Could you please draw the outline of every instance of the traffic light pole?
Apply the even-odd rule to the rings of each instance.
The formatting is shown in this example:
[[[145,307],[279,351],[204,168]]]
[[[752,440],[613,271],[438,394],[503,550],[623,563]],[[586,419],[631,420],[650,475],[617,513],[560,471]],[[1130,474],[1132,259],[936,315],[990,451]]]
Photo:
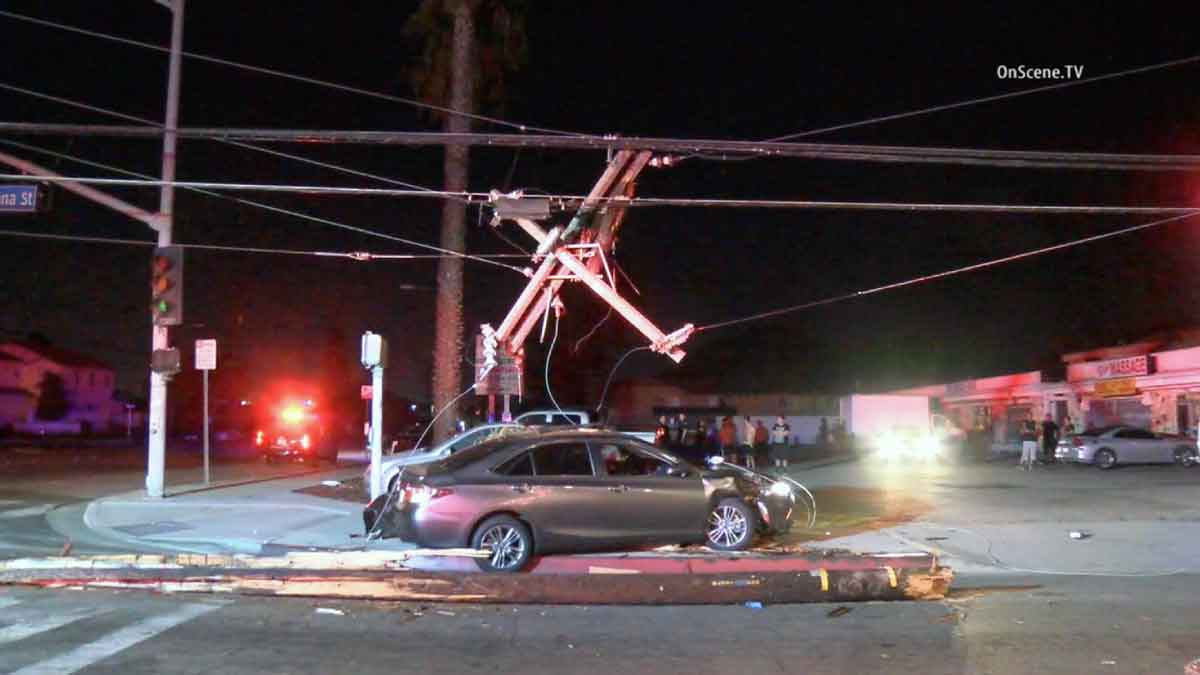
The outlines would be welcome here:
[[[158,246],[169,246],[172,242],[174,188],[169,183],[175,181],[176,135],[178,120],[179,86],[185,0],[168,0],[172,14],[172,32],[167,91],[162,170],[164,184],[161,191],[158,236]],[[167,397],[167,380],[164,374],[151,371],[150,383],[149,422],[147,472],[145,481],[147,496],[161,499],[164,495],[165,453]],[[170,345],[168,326],[152,325],[152,350],[167,350]]]

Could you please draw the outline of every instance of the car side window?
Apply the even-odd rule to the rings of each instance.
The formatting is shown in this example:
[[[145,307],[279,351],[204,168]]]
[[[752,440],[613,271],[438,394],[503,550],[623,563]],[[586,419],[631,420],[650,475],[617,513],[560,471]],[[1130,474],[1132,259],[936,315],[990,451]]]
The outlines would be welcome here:
[[[634,451],[624,445],[616,444],[605,444],[600,447],[600,457],[609,476],[641,476],[666,475],[670,467],[666,462],[642,453]]]
[[[1150,432],[1138,429],[1130,429],[1117,432],[1114,436],[1117,438],[1130,439],[1153,439],[1156,437]]]
[[[531,453],[525,452],[509,460],[496,469],[495,472],[502,475],[513,476],[530,476],[534,475]]]
[[[449,449],[451,453],[470,447],[484,440],[487,436],[482,429],[467,434],[457,441],[451,444]]]
[[[541,476],[592,476],[594,473],[587,444],[582,442],[572,442],[570,443],[556,443],[540,446],[531,452],[533,459],[536,475]]]

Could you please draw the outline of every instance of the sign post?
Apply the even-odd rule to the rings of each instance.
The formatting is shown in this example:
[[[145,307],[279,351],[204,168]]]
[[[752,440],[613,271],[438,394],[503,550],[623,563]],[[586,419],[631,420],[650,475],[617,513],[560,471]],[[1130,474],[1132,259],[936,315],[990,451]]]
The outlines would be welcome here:
[[[209,413],[209,391],[208,380],[209,370],[216,370],[216,339],[195,340],[195,368],[201,370],[203,375],[203,453],[204,481],[207,486],[210,482],[210,447],[209,436],[210,432]]]
[[[372,383],[370,391],[371,411],[370,441],[371,461],[370,484],[370,494],[372,501],[383,493],[382,478],[382,449],[383,413],[382,409],[384,368],[387,360],[387,345],[382,336],[368,331],[362,336],[360,360],[363,366],[372,372]]]

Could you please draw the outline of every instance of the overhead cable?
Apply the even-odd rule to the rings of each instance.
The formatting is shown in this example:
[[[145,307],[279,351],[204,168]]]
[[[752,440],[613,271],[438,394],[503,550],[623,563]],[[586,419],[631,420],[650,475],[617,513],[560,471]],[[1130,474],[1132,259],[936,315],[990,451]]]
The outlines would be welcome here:
[[[695,332],[708,331],[765,319],[866,296],[1004,264],[1048,253],[1163,225],[1200,215],[1200,210],[1193,210],[1189,213],[1128,227],[1117,230],[1023,252],[986,261],[871,288],[843,294],[801,304],[783,307],[738,318],[702,325],[695,328]]]
[[[1195,210],[1195,206],[1042,205],[882,202],[856,202],[805,200],[725,199],[614,196],[606,198],[594,198],[593,202],[625,207],[715,207],[769,209],[859,210],[872,211],[945,212],[1100,215],[1145,214],[1188,214]],[[67,182],[124,187],[160,187],[168,184],[181,189],[271,192],[352,196],[442,198],[464,199],[472,203],[484,203],[491,199],[491,193],[331,186],[246,183],[229,183],[202,181],[164,181],[152,178],[128,179],[79,176],[37,177],[20,174],[0,174],[0,180],[16,180],[46,182]],[[590,198],[583,195],[548,195],[564,209]],[[428,248],[427,244],[415,244]]]
[[[559,135],[584,135],[579,133],[513,122],[495,117],[467,112],[394,95],[273,69],[188,51],[181,51],[182,55],[193,59],[309,84],[347,92],[492,124],[516,129],[520,131],[531,131]],[[119,43],[169,54],[171,48],[150,43],[12,12],[0,10],[0,16]]]

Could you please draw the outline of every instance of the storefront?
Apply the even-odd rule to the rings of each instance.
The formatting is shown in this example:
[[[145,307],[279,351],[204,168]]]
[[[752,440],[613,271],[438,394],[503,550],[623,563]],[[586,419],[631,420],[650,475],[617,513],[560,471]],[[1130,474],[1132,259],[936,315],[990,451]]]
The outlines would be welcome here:
[[[1111,358],[1092,360],[1078,360],[1076,355],[1064,356],[1068,366],[1068,383],[1078,400],[1089,427],[1123,424],[1165,433],[1196,434],[1197,404],[1200,400],[1200,346],[1190,348],[1121,355]]]

